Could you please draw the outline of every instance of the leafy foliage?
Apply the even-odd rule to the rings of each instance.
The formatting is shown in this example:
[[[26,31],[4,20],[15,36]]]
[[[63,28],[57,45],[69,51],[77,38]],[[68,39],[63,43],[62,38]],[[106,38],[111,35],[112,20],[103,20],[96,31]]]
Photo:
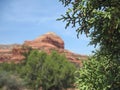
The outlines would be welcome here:
[[[22,65],[25,65],[21,68],[20,72],[22,77],[25,78],[25,79],[28,83],[28,85],[35,89],[40,87],[41,83],[41,73],[43,62],[45,61],[47,54],[43,52],[40,52],[36,50],[32,50],[34,51],[31,51],[29,55],[27,56],[27,60],[25,60],[25,64]]]
[[[34,50],[29,54],[28,59],[25,65],[22,69],[21,71],[21,75],[25,78],[28,83],[29,86],[35,90],[40,88],[41,86],[43,89],[44,90],[49,90],[56,89],[58,90],[62,88],[65,88],[71,85],[72,83],[73,85],[74,77],[75,66],[66,60],[65,56],[61,55],[56,52],[53,52],[49,55],[48,56],[45,52]]]
[[[115,60],[111,60],[109,56],[97,55],[97,56],[95,55],[88,60],[89,61],[84,61],[83,63],[83,67],[79,69],[76,73],[76,81],[77,87],[81,90],[119,90],[120,88],[120,62],[119,62]]]
[[[65,56],[60,54],[55,51],[51,52],[52,53],[48,55],[48,54],[42,51],[34,50],[30,50],[30,52],[25,53],[26,58],[27,59],[22,62],[18,64],[12,63],[1,63],[0,66],[0,89],[5,89],[3,88],[10,90],[24,90],[24,85],[28,88],[34,90],[38,90],[41,86],[43,89],[44,90],[50,90],[55,89],[59,90],[62,88],[64,88],[71,87],[74,82],[74,73],[76,69],[75,65],[74,65],[67,60]],[[23,79],[25,81],[20,81]]]
[[[13,72],[16,70],[16,66],[18,66],[12,62],[11,63],[3,62],[4,63],[0,63],[0,71]]]
[[[91,41],[90,44],[94,44],[95,45],[100,44],[102,50],[106,49],[106,52],[102,52],[105,54],[111,54],[111,56],[116,58],[118,60],[120,57],[120,37],[120,2],[119,0],[58,0],[61,1],[66,7],[70,5],[71,7],[68,8],[68,10],[65,15],[62,15],[62,18],[61,18],[57,20],[61,20],[66,21],[66,28],[70,25],[72,25],[72,27],[77,27],[77,31],[78,35],[78,37],[80,33],[84,33],[88,36],[91,37]]]
[[[95,45],[95,47],[98,43],[100,47],[100,52],[95,52],[95,56],[90,59],[91,60],[86,61],[83,63],[83,67],[79,70],[77,71],[76,82],[77,85],[80,90],[119,90],[120,86],[120,74],[119,76],[120,70],[120,10],[120,0],[58,0],[61,1],[63,5],[64,4],[65,7],[69,6],[68,10],[65,15],[61,15],[63,16],[59,19],[57,20],[61,20],[66,21],[66,28],[71,25],[72,25],[73,29],[75,27],[77,27],[77,34],[79,38],[79,34],[85,33],[86,35],[87,36],[91,38],[91,42],[90,43],[91,45]]]
[[[75,70],[76,70],[74,65],[69,62],[68,61],[65,57],[66,56],[61,55],[54,51],[55,52],[53,52],[47,57],[43,66],[42,73],[42,84],[45,90],[51,89],[52,90],[54,88],[56,90],[61,90],[61,88],[66,88],[72,86],[70,85],[74,83],[74,74]]]

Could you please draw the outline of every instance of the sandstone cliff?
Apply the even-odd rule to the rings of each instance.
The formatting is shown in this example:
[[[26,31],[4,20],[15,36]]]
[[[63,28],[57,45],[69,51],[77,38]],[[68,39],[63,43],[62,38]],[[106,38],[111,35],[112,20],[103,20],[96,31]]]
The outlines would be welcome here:
[[[51,48],[55,48],[64,49],[64,41],[58,36],[54,33],[50,32],[51,33],[47,33],[39,37],[32,41],[25,41],[24,45],[29,46],[35,49],[46,48],[46,47],[49,48],[50,47]]]
[[[76,54],[70,51],[65,49],[64,46],[64,41],[58,36],[54,33],[51,32],[47,33],[31,41],[26,41],[22,44],[24,45],[14,45],[9,47],[8,45],[6,49],[4,45],[2,46],[1,44],[0,51],[0,62],[9,62],[13,61],[17,63],[18,62],[19,62],[25,58],[22,54],[22,53],[27,51],[26,48],[22,48],[25,47],[31,47],[33,49],[43,50],[48,53],[49,53],[53,50],[57,50],[60,53],[64,53],[70,62],[76,63],[77,64],[81,64],[81,61],[87,58],[87,56]],[[5,48],[2,48],[3,47]]]

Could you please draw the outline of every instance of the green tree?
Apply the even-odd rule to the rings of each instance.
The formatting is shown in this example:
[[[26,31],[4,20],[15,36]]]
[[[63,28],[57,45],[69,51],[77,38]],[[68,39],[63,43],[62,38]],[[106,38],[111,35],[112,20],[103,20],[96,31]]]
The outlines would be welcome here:
[[[120,25],[120,0],[58,0],[61,1],[66,7],[69,6],[69,7],[65,15],[62,15],[62,18],[61,18],[57,20],[61,20],[66,21],[66,28],[70,25],[72,25],[72,27],[77,27],[77,32],[79,37],[79,34],[84,33],[89,37],[91,38],[91,40],[90,44],[94,44],[95,45],[99,44],[101,49],[101,51],[104,50],[104,51],[106,50],[107,51],[102,53],[111,55],[111,57],[115,57],[118,61],[118,59],[120,60]]]
[[[105,56],[97,54],[95,55],[88,60],[83,62],[83,67],[80,68],[80,70],[76,71],[76,82],[77,88],[79,88],[81,90],[119,90],[120,88],[120,62],[115,60],[111,60],[109,56]]]
[[[58,0],[61,1],[64,5],[65,7],[69,7],[65,15],[61,15],[63,16],[59,19],[57,20],[61,20],[66,21],[66,28],[70,25],[72,25],[73,29],[75,27],[77,27],[76,32],[77,30],[77,36],[79,37],[80,34],[85,33],[87,37],[90,37],[91,39],[90,45],[91,44],[96,46],[98,43],[100,47],[100,52],[95,52],[96,55],[85,63],[84,62],[83,66],[78,72],[77,80],[76,80],[78,88],[81,90],[119,90],[120,86],[120,75],[119,77],[120,67],[120,28],[120,0]]]
[[[73,84],[74,80],[74,73],[76,69],[74,65],[67,61],[67,60],[64,55],[60,55],[60,54],[54,51],[55,52],[52,52],[49,56],[47,53],[40,51],[36,50],[32,50],[29,55],[26,61],[26,63],[24,67],[22,68],[20,72],[21,72],[21,76],[27,81],[29,86],[31,86],[32,89],[37,90],[41,87],[44,89],[42,90],[49,90],[56,89],[58,90],[62,88],[66,88],[72,85],[70,84]]]
[[[27,55],[27,59],[24,66],[21,68],[20,72],[22,77],[25,78],[25,79],[28,83],[29,87],[30,86],[35,90],[39,88],[41,84],[41,72],[43,64],[47,56],[48,55],[44,52],[41,52],[37,50],[32,50],[28,56]]]
[[[76,71],[75,65],[71,64],[73,63],[68,62],[68,61],[64,55],[61,55],[55,51],[54,51],[49,55],[48,55],[43,66],[42,73],[42,85],[44,90],[54,90],[52,89],[57,90],[61,90],[62,88],[66,88],[71,87],[74,82],[74,75],[75,69]]]

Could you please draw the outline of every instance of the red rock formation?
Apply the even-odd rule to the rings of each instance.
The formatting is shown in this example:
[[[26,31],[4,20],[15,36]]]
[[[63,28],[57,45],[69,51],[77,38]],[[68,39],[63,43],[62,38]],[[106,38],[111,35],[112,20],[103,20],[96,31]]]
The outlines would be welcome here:
[[[64,49],[64,41],[58,36],[54,33],[50,33],[52,32],[48,33],[47,33],[39,37],[32,41],[25,41],[24,45],[28,46],[39,49],[41,48],[48,47],[55,48]]]
[[[31,47],[33,49],[43,50],[47,52],[48,53],[49,53],[53,50],[57,50],[60,54],[61,53],[65,54],[69,61],[74,63],[81,64],[81,60],[83,60],[87,58],[87,56],[85,56],[73,53],[65,49],[64,48],[64,41],[58,36],[54,33],[50,33],[52,32],[48,33],[47,33],[39,37],[32,41],[25,41],[23,45],[13,45],[15,46],[11,49],[12,48],[8,49],[10,48],[5,49],[7,48],[1,49],[0,47],[0,62],[5,62],[3,61],[7,62],[12,61],[18,62],[24,59],[25,57],[21,54],[28,51],[28,49],[27,48],[23,48],[23,46],[27,47]]]
[[[24,56],[22,54],[23,51],[22,50],[21,52],[22,48],[19,44],[19,46],[17,45],[18,46],[13,46],[13,47],[12,49],[10,45],[10,49],[9,46],[7,49],[3,48],[5,49],[0,49],[0,62],[11,62],[12,61],[19,62],[19,60],[23,60],[24,58]]]

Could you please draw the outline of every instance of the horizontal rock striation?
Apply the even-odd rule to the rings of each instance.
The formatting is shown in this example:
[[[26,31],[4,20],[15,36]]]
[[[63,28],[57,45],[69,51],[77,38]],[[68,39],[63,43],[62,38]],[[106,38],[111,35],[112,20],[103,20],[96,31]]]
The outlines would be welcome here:
[[[48,32],[50,33],[47,33],[39,37],[34,40],[30,41],[26,41],[22,44],[24,45],[15,44],[8,46],[10,45],[0,45],[0,62],[8,62],[15,61],[13,62],[18,63],[22,60],[26,58],[23,55],[23,53],[28,51],[29,50],[28,47],[32,49],[35,49],[42,50],[48,53],[48,54],[53,50],[55,50],[59,52],[60,53],[65,54],[68,60],[73,63],[80,65],[82,60],[85,60],[87,57],[88,56],[76,54],[70,51],[65,49],[64,46],[64,42],[59,36],[52,32]]]

